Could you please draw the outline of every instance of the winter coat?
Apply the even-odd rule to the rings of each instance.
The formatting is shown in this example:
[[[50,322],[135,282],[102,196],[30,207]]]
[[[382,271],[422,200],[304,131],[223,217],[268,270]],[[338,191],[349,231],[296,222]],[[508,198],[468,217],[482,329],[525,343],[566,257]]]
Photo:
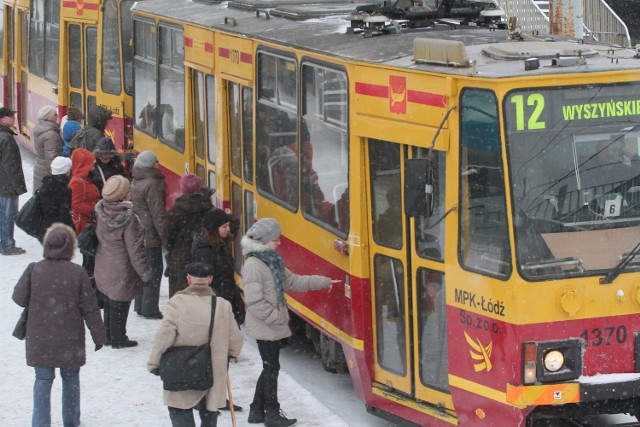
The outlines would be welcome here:
[[[279,304],[275,283],[269,266],[262,261],[255,257],[249,256],[245,261],[242,271],[244,286],[245,302],[247,306],[245,333],[256,340],[277,341],[292,335],[289,325],[289,315],[287,306]],[[309,276],[300,276],[285,268],[285,274],[284,287],[285,291],[302,292],[327,288],[331,287],[331,280],[326,277],[313,275]],[[244,253],[268,250],[267,246],[249,239],[245,236],[242,241]]]
[[[42,185],[36,196],[43,215],[42,231],[39,240],[42,240],[47,229],[54,223],[59,222],[67,225],[73,228],[74,226],[71,213],[71,206],[72,192],[68,185],[69,179],[67,175],[50,175],[44,177]]]
[[[145,231],[145,247],[149,248],[166,246],[161,238],[165,235],[164,231],[166,219],[166,187],[164,175],[156,167],[134,167],[132,173],[133,180],[131,186],[131,192],[134,211],[139,218]]]
[[[98,159],[96,159],[95,165],[91,173],[92,181],[101,193],[105,182],[112,176],[119,175],[128,178],[121,161],[120,157],[115,157],[108,163],[103,163]]]
[[[220,242],[220,247],[218,253],[214,252],[208,241],[202,235],[198,235],[193,239],[192,252],[192,262],[201,262],[211,264],[214,268],[214,274],[211,286],[216,294],[230,302],[233,308],[234,315],[239,325],[243,324],[245,320],[245,306],[240,288],[236,285],[235,278],[235,263],[227,245],[225,242]]]
[[[82,129],[82,125],[78,122],[74,120],[68,120],[62,127],[62,131],[63,145],[62,156],[69,157],[71,153],[70,143],[72,139],[76,132]]]
[[[139,221],[134,213],[130,202],[109,202],[102,200],[96,206],[96,232],[98,239],[98,245],[96,253],[94,275],[98,289],[111,300],[128,302],[134,299],[140,292],[144,283],[149,282],[152,278],[152,272],[147,263],[144,250],[143,231]]]
[[[56,225],[50,229],[45,238],[44,251],[44,259],[35,263],[29,279],[28,270],[24,272],[15,287],[12,298],[19,306],[29,306],[27,325],[26,344],[26,358],[28,367],[78,367],[86,364],[85,347],[85,322],[89,329],[95,345],[103,345],[107,342],[106,332],[101,316],[95,292],[91,286],[90,280],[84,268],[70,261],[76,249],[76,238],[72,229],[63,225]],[[68,233],[49,236],[55,228],[63,228]]]
[[[80,131],[75,134],[69,145],[72,149],[83,148],[91,152],[95,149],[96,145],[100,139],[104,137],[104,131],[109,120],[111,119],[112,115],[111,111],[106,109],[103,107],[97,105],[90,108],[87,117],[87,125]]]
[[[170,299],[164,311],[160,327],[156,334],[150,356],[147,363],[147,369],[152,372],[159,370],[160,358],[171,346],[196,346],[207,342],[211,313],[211,299],[213,292],[209,286],[192,285],[178,293]],[[172,408],[191,409],[206,395],[207,410],[214,411],[225,406],[228,357],[237,357],[242,347],[243,337],[234,319],[230,304],[222,298],[217,298],[213,332],[211,342],[214,385],[209,390],[163,391],[163,403]]]
[[[26,193],[27,189],[23,172],[20,150],[14,137],[17,134],[10,128],[0,125],[0,196],[5,197],[16,197],[22,194]]]
[[[45,176],[51,175],[51,164],[54,158],[60,155],[62,151],[63,143],[60,134],[60,128],[58,124],[47,120],[39,119],[33,130],[33,139],[36,161],[33,171],[33,192],[39,189]]]
[[[100,199],[100,193],[91,180],[89,174],[93,166],[95,159],[92,153],[82,149],[76,149],[72,154],[72,171],[73,175],[69,183],[69,186],[72,192],[72,217],[77,235],[81,232],[92,219],[92,211],[97,203]]]
[[[170,292],[180,290],[186,288],[187,284],[184,269],[187,264],[191,262],[191,248],[194,237],[200,228],[204,214],[213,207],[210,198],[201,193],[191,193],[180,196],[176,199],[173,207],[167,212],[164,241],[166,242],[169,252],[168,265],[170,271],[169,278],[169,282]]]

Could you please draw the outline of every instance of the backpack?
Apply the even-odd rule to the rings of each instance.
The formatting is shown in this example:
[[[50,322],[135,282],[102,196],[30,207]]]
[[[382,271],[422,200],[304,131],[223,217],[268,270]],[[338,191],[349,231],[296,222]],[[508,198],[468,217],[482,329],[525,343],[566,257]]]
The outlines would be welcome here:
[[[76,132],[73,137],[69,143],[69,157],[74,148],[82,148],[87,149],[87,130],[85,126]]]

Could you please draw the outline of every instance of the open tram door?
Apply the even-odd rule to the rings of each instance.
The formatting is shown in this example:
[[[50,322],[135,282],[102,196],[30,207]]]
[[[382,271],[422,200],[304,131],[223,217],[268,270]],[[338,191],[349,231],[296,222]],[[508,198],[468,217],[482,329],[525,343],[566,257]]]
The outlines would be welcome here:
[[[3,105],[17,111],[17,118],[16,127],[19,131],[26,126],[27,117],[26,111],[28,96],[28,45],[29,11],[23,7],[13,7],[4,3],[0,19],[2,23],[5,42],[0,55],[3,59],[2,63],[6,65],[6,69],[2,70],[4,77],[4,83],[2,89],[3,94],[2,99]],[[17,6],[25,3],[20,1]]]
[[[427,150],[380,140],[368,139],[368,167],[370,231],[370,272],[372,292],[372,323],[374,350],[374,376],[373,393],[384,397],[390,392],[398,397],[398,401],[435,417],[454,422],[455,416],[449,388],[444,262],[444,190],[437,189],[430,200],[432,215],[428,216],[427,211],[411,213],[413,218],[407,215],[404,199],[406,183],[411,183],[417,178],[415,168],[408,166],[408,158],[425,158],[429,155]],[[430,172],[442,177],[436,181],[444,185],[445,157],[444,152],[434,152]]]

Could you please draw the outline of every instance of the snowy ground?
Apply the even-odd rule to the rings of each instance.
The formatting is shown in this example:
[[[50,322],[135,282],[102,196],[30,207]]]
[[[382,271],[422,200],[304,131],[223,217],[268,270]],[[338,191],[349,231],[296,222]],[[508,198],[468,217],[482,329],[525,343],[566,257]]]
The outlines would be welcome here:
[[[94,427],[135,426],[153,427],[170,425],[167,409],[162,402],[162,387],[159,378],[147,372],[145,366],[154,336],[160,321],[144,319],[131,312],[128,323],[128,336],[140,343],[138,347],[117,350],[107,347],[95,353],[93,343],[87,333],[87,363],[81,370],[80,377],[82,393],[82,425]],[[42,260],[42,246],[16,227],[15,234],[16,244],[28,251],[24,255],[9,257],[0,257],[0,270],[2,274],[0,288],[4,297],[0,299],[0,344],[3,356],[0,368],[0,427],[31,425],[33,369],[26,366],[23,341],[16,340],[11,333],[22,309],[13,303],[11,296],[17,280],[30,262]],[[279,398],[288,416],[301,420],[295,425],[300,427],[323,426],[337,427],[353,425],[337,415],[287,374],[287,368],[284,364],[279,379]],[[261,367],[260,359],[255,343],[247,337],[238,363],[230,366],[233,400],[244,407],[244,411],[236,414],[236,426],[250,426],[247,422],[248,408]],[[52,395],[52,426],[62,426],[60,402],[61,398],[61,384],[59,376],[54,383]],[[33,156],[23,151],[23,165],[28,187],[31,188]],[[218,422],[219,426],[232,426],[229,412],[223,412]],[[168,299],[168,285],[163,281],[160,304],[162,309]],[[20,205],[26,202],[30,196],[30,192],[20,197]],[[73,261],[80,263],[82,258],[78,253]]]

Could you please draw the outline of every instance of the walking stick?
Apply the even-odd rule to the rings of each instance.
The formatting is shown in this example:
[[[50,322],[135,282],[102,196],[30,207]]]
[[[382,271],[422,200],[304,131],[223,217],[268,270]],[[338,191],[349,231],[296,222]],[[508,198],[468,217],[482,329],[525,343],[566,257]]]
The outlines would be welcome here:
[[[227,388],[229,404],[229,408],[231,416],[232,426],[236,427],[236,420],[234,407],[231,388],[230,377],[228,373],[227,378]]]

